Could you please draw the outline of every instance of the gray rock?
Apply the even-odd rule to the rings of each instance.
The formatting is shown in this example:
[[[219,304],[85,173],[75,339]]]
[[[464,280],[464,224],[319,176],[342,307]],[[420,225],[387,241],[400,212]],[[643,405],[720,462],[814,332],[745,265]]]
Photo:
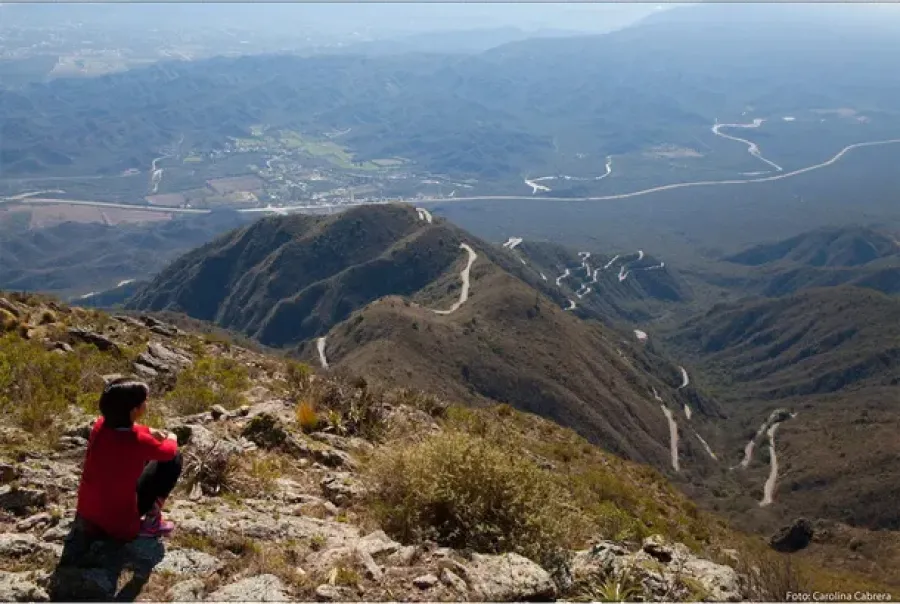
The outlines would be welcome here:
[[[187,353],[158,342],[151,342],[148,346],[148,350],[139,355],[136,363],[147,367],[159,373],[175,373],[184,368],[192,364],[192,359]]]
[[[150,379],[157,377],[160,374],[157,370],[145,364],[135,361],[132,366],[133,370],[140,376]]]
[[[67,332],[71,339],[81,342],[93,345],[101,351],[109,351],[121,353],[121,349],[118,344],[107,337],[103,335],[86,329],[78,328],[69,328]]]
[[[57,526],[50,528],[42,534],[41,539],[46,542],[56,543],[61,542],[70,534],[74,525],[74,520],[70,514],[69,516],[62,519]]]
[[[54,518],[50,513],[42,512],[31,516],[18,522],[16,525],[16,530],[21,531],[28,531],[33,529],[46,527],[53,523]]]
[[[141,328],[146,327],[143,323],[132,317],[125,315],[113,315],[112,318],[116,320],[125,324],[130,325],[134,327]]]
[[[83,439],[89,439],[95,420],[90,420],[69,426],[63,431],[63,436],[72,437],[77,437]]]
[[[673,546],[668,543],[661,535],[652,535],[644,539],[642,546],[643,551],[664,564],[672,562],[676,555]]]
[[[39,541],[31,534],[0,533],[0,558],[19,558],[31,555],[47,548],[44,544]]]
[[[319,601],[342,601],[347,600],[351,601],[357,599],[354,591],[350,588],[326,584],[318,586],[315,591],[316,599]]]
[[[309,454],[315,461],[320,463],[325,466],[332,468],[346,468],[351,469],[355,467],[356,463],[350,455],[344,451],[336,449],[324,449],[308,448]]]
[[[157,359],[171,366],[183,367],[192,364],[192,358],[187,352],[180,350],[159,342],[150,342],[148,345],[148,353]]]
[[[150,327],[150,330],[155,333],[168,337],[175,337],[180,334],[180,330],[178,330],[172,326],[155,325],[155,326]]]
[[[327,499],[338,506],[346,505],[353,501],[359,499],[367,492],[349,472],[336,472],[326,476],[320,483],[324,494]]]
[[[224,601],[261,602],[284,601],[289,599],[286,593],[286,587],[277,576],[269,574],[263,574],[241,580],[221,588],[211,594],[206,600],[211,601]]]
[[[613,542],[607,541],[600,541],[589,550],[577,551],[574,555],[569,566],[571,577],[574,582],[589,583],[599,577],[606,577],[615,571],[619,559],[628,553],[625,549]]]
[[[190,549],[168,550],[163,559],[155,568],[157,571],[166,571],[178,574],[204,573],[215,572],[222,568],[225,564],[220,560],[213,556],[200,551]]]
[[[380,581],[383,576],[383,571],[370,554],[365,551],[356,548],[355,552],[357,558],[364,569],[364,573],[367,578],[374,581]]]
[[[47,496],[46,492],[36,489],[24,487],[15,487],[8,485],[0,488],[0,508],[17,515],[22,515],[28,512],[29,508],[43,508],[47,502]]]
[[[438,561],[438,568],[442,569],[446,569],[462,577],[468,577],[468,569],[461,563],[451,558],[444,558],[439,560]]]
[[[510,553],[501,555],[489,555],[473,554],[473,563],[467,567],[468,582],[483,601],[542,601],[554,599],[556,595],[556,587],[549,573],[532,561],[517,554]]]
[[[737,602],[745,599],[742,591],[740,577],[733,568],[706,560],[691,556],[685,563],[682,569],[684,574],[698,582],[704,591],[704,599],[709,601],[728,602]]]
[[[387,563],[393,566],[410,566],[415,559],[417,554],[417,548],[414,546],[403,546],[396,551],[388,556]]]
[[[422,575],[413,579],[413,585],[420,589],[429,589],[437,585],[439,581],[438,577],[433,574],[429,573],[429,574]]]
[[[374,558],[384,555],[390,555],[402,548],[401,544],[389,538],[383,530],[378,530],[363,537],[357,544],[357,549],[366,552]]]
[[[63,451],[81,451],[86,450],[88,443],[87,439],[75,436],[62,436],[58,441],[58,450]]]
[[[188,445],[197,450],[206,451],[213,449],[225,455],[233,455],[243,453],[244,449],[240,444],[231,439],[217,435],[201,424],[182,424],[174,427],[172,430],[178,438],[179,446]]]
[[[43,602],[51,600],[48,593],[34,582],[30,573],[16,573],[0,571],[0,601],[5,602]]]
[[[459,576],[447,568],[442,568],[440,575],[440,581],[445,585],[458,592],[463,593],[467,591],[468,587],[465,581]]]
[[[53,344],[54,350],[60,351],[64,353],[71,353],[75,351],[72,346],[66,342],[54,342]]]
[[[373,444],[359,437],[347,437],[325,432],[314,432],[309,436],[314,439],[327,444],[334,448],[346,451],[358,451],[367,452],[375,449]]]
[[[21,312],[18,306],[11,302],[6,298],[0,297],[0,308],[7,311],[16,317],[20,317]]]
[[[222,405],[214,405],[210,408],[210,412],[213,420],[218,420],[224,417],[228,417],[228,412]]]
[[[205,589],[204,582],[199,579],[190,579],[178,583],[174,585],[169,589],[168,594],[170,598],[173,602],[192,602],[202,600]]]

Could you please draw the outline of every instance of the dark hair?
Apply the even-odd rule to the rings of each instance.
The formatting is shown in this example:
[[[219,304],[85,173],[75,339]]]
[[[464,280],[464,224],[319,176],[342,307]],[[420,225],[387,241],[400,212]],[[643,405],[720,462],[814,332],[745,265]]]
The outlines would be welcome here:
[[[113,428],[122,428],[131,426],[131,411],[141,406],[148,398],[149,388],[146,384],[131,378],[122,377],[111,380],[106,386],[100,398],[99,405],[100,411],[105,421],[105,426]]]

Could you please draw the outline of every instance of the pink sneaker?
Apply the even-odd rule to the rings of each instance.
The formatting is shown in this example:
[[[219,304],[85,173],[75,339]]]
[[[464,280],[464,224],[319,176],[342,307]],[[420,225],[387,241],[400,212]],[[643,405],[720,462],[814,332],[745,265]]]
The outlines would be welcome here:
[[[175,526],[173,522],[164,520],[161,513],[151,513],[146,516],[141,525],[139,536],[153,538],[168,536],[174,530]]]
[[[173,522],[164,520],[161,510],[165,500],[163,499],[157,499],[153,506],[142,521],[139,536],[154,538],[167,536],[173,531],[175,526]]]

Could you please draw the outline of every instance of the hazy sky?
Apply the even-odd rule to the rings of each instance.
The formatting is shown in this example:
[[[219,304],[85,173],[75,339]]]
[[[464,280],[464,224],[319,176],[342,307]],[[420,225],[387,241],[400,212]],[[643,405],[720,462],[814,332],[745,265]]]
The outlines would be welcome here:
[[[91,24],[115,24],[133,27],[165,27],[173,24],[247,29],[268,28],[282,33],[293,28],[323,28],[331,32],[408,33],[439,30],[511,27],[529,30],[550,29],[566,29],[582,31],[606,31],[624,26],[657,10],[657,5],[647,4],[613,3],[604,4],[552,2],[546,3],[476,3],[402,2],[387,3],[363,2],[253,4],[249,3],[206,3],[190,4],[160,3],[126,4],[118,3],[96,4],[39,4],[25,3],[4,6],[4,20],[9,25],[18,20],[24,23],[49,25],[69,21]]]

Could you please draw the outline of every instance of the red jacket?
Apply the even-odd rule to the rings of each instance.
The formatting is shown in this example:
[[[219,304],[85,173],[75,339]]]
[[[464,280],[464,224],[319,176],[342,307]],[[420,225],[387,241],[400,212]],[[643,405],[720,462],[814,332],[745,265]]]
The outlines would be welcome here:
[[[118,429],[104,428],[104,418],[100,417],[94,424],[89,440],[78,496],[77,513],[85,520],[111,537],[123,540],[131,540],[137,537],[140,529],[140,521],[137,503],[137,482],[148,461],[171,461],[177,453],[177,443],[173,440],[159,441],[152,436],[148,427],[136,424],[129,429]]]

